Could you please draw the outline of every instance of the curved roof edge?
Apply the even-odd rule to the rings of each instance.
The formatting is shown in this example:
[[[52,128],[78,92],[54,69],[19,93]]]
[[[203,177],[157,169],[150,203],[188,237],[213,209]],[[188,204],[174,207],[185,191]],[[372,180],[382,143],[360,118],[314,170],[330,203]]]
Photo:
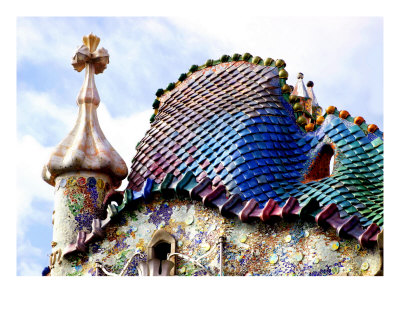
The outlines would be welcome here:
[[[182,83],[186,79],[193,74],[204,69],[209,67],[216,66],[222,63],[243,61],[246,62],[261,66],[276,67],[279,69],[279,73],[280,83],[283,95],[286,101],[289,102],[290,87],[286,83],[288,76],[288,72],[284,69],[286,65],[285,61],[281,59],[266,58],[265,60],[258,56],[253,56],[249,53],[241,54],[236,53],[231,56],[223,54],[218,60],[209,59],[201,66],[196,65],[192,65],[186,73],[182,73],[179,77],[177,82],[173,82],[169,83],[165,89],[160,88],[155,92],[156,98],[153,103],[152,107],[155,109],[155,113],[150,120],[152,123],[160,105],[160,98],[167,93],[171,91]]]
[[[221,215],[227,217],[238,216],[241,221],[245,223],[254,220],[260,220],[267,223],[272,223],[284,220],[289,221],[300,219],[314,221],[321,226],[334,228],[340,237],[348,237],[356,239],[362,247],[372,247],[376,245],[379,233],[384,229],[373,223],[365,229],[362,227],[358,217],[340,218],[339,210],[334,203],[321,207],[318,201],[313,197],[309,197],[302,202],[291,196],[281,208],[272,198],[261,208],[256,200],[243,201],[239,195],[227,192],[224,184],[213,188],[211,179],[206,177],[198,183],[193,173],[189,171],[180,179],[175,178],[169,173],[160,184],[154,184],[153,179],[147,179],[141,191],[137,192],[126,188],[123,196],[123,200],[119,202],[119,206],[112,204],[107,205],[107,216],[105,220],[94,219],[92,225],[93,231],[89,234],[79,231],[76,242],[64,249],[64,256],[80,252],[85,253],[88,245],[105,237],[104,228],[111,223],[113,218],[126,208],[134,206],[141,201],[149,202],[154,193],[160,193],[165,198],[175,197],[180,198],[188,198],[201,202],[208,207],[217,208]]]

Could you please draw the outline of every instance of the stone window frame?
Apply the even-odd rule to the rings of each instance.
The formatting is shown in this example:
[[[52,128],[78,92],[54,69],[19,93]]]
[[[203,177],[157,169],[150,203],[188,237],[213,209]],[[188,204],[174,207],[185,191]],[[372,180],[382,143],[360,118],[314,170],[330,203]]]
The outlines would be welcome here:
[[[164,242],[170,244],[171,247],[170,252],[171,254],[176,252],[176,240],[171,234],[164,230],[157,230],[154,234],[150,242],[149,241],[147,252],[148,250],[148,261],[155,258],[155,253],[154,248],[159,244]],[[171,276],[175,275],[176,267],[176,259],[175,255],[169,259],[168,260],[172,262],[174,265],[170,272],[170,276]]]

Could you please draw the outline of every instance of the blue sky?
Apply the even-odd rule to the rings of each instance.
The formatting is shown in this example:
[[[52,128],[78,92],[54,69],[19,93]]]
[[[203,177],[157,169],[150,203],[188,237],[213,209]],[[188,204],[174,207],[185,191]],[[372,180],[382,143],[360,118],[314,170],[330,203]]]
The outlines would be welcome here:
[[[75,101],[85,74],[74,71],[70,63],[74,50],[82,41],[82,36],[92,32],[101,38],[100,47],[104,46],[110,53],[110,62],[104,73],[96,76],[96,84],[102,101],[98,111],[100,124],[107,138],[124,159],[129,167],[137,143],[149,127],[148,121],[152,113],[152,103],[157,89],[166,87],[170,82],[174,81],[193,64],[201,65],[209,58],[217,59],[223,54],[228,54],[249,52],[255,56],[281,58],[286,61],[290,84],[294,84],[298,72],[303,72],[305,82],[312,80],[319,103],[324,109],[330,105],[349,111],[352,116],[363,116],[368,123],[375,123],[383,130],[383,18],[325,17],[269,17],[230,19],[224,17],[205,19],[198,17],[182,18],[17,18],[17,150],[18,154],[17,173],[18,197],[23,195],[25,200],[17,203],[17,275],[39,275],[48,262],[52,235],[51,214],[53,210],[53,188],[40,179],[41,170],[53,148],[64,138],[74,125],[78,110]]]

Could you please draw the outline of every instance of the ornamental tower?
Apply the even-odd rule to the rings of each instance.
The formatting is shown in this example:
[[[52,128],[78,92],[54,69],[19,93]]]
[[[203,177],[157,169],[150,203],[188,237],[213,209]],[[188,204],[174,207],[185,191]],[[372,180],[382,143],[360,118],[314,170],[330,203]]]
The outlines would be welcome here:
[[[103,202],[107,194],[118,188],[128,172],[124,161],[107,140],[102,131],[99,124],[96,110],[100,102],[99,96],[93,76],[103,72],[109,62],[109,55],[107,50],[103,48],[97,48],[101,38],[91,34],[83,37],[83,44],[77,50],[72,59],[72,67],[79,72],[85,69],[85,78],[77,99],[77,104],[79,108],[78,118],[74,127],[64,140],[55,148],[42,172],[42,177],[46,182],[55,187],[55,209],[53,213],[53,239],[52,243],[53,251],[50,258],[50,266],[52,270],[52,275],[62,275],[62,256],[74,246],[79,250],[85,243],[81,238],[92,231],[92,224],[100,219],[104,212]]]

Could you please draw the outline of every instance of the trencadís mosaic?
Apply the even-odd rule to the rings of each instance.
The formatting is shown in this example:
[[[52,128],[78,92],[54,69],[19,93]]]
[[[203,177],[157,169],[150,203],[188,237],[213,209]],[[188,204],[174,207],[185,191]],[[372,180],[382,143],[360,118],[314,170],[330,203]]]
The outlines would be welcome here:
[[[64,178],[60,180],[59,187],[64,189],[65,201],[70,212],[74,217],[77,224],[76,225],[75,231],[83,231],[90,232],[92,220],[95,216],[99,216],[102,209],[102,201],[104,198],[106,192],[109,188],[108,183],[107,184],[100,178],[78,176],[80,177],[70,177],[66,179]]]
[[[258,222],[243,224],[238,218],[228,219],[221,216],[216,210],[204,207],[201,203],[189,200],[165,200],[158,197],[149,204],[142,204],[137,208],[123,211],[106,230],[106,237],[103,241],[90,245],[88,256],[76,256],[69,258],[71,262],[70,267],[65,269],[67,275],[95,275],[95,261],[100,261],[107,271],[118,274],[132,255],[138,250],[145,253],[143,260],[136,257],[128,267],[127,276],[138,276],[137,266],[140,261],[146,261],[148,245],[154,233],[161,229],[171,234],[176,241],[176,252],[180,253],[195,259],[210,251],[217,243],[220,235],[224,235],[226,240],[223,250],[223,276],[242,276],[246,275],[259,276],[283,276],[287,275],[300,276],[351,275],[374,275],[380,268],[380,259],[377,249],[361,249],[356,240],[347,240],[338,238],[332,229],[325,230],[315,224],[302,221],[294,222],[280,222],[274,225],[270,225]],[[200,268],[191,262],[178,257],[176,261],[176,276],[198,276],[208,274],[219,275],[219,251],[215,250],[200,262],[208,272]]]

